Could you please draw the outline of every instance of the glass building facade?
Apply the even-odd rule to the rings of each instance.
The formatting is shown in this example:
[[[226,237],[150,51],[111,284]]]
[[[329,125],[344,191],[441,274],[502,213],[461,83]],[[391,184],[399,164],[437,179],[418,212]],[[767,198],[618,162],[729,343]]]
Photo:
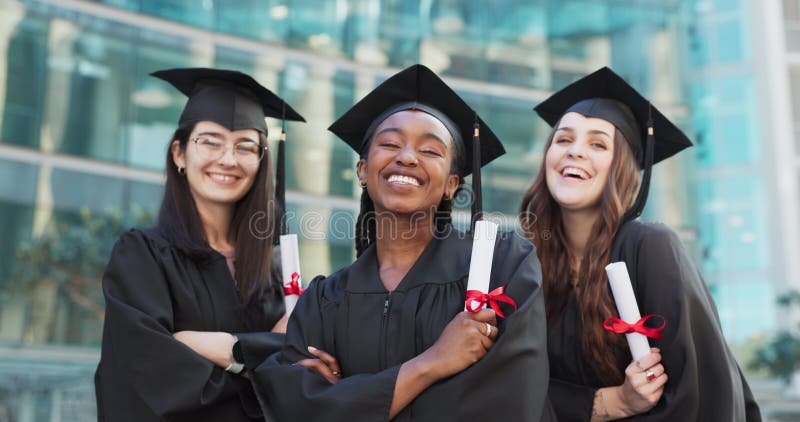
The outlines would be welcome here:
[[[754,102],[753,74],[740,64],[750,62],[744,10],[717,1],[707,14],[701,1],[497,0],[482,2],[447,0],[198,0],[103,0],[7,0],[0,3],[0,358],[0,420],[92,420],[94,413],[92,375],[99,356],[103,302],[99,290],[101,274],[116,236],[128,226],[149,224],[159,205],[166,148],[186,98],[147,74],[162,68],[197,66],[237,69],[248,73],[291,103],[309,123],[287,125],[287,175],[290,229],[301,234],[300,249],[304,274],[327,274],[354,260],[352,232],[360,191],[355,176],[356,155],[325,128],[380,81],[409,64],[422,63],[437,71],[467,100],[502,139],[508,153],[483,171],[484,208],[512,225],[523,193],[537,173],[549,128],[530,110],[550,92],[606,64],[614,68],[696,140],[698,146],[656,167],[645,219],[663,221],[678,231],[702,267],[718,304],[726,336],[736,344],[775,324],[770,315],[743,312],[742,301],[755,301],[765,309],[773,308],[773,282],[769,268],[770,243],[762,192],[764,181],[758,178],[758,123],[750,116]],[[271,142],[276,142],[280,121],[269,121]]]
[[[730,342],[742,342],[757,332],[768,329],[774,324],[775,314],[763,311],[774,306],[775,273],[771,259],[774,246],[769,232],[770,206],[768,199],[769,176],[762,170],[765,158],[759,133],[761,122],[759,118],[755,67],[751,36],[755,23],[750,18],[747,1],[710,2],[695,1],[688,5],[694,13],[687,69],[690,96],[688,101],[691,112],[696,156],[693,187],[697,214],[698,242],[703,272],[718,305],[724,330]]]

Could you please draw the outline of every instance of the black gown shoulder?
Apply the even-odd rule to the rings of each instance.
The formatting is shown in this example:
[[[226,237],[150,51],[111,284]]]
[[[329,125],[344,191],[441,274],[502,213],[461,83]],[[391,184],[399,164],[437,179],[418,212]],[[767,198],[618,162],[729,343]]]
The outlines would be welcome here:
[[[444,238],[432,240],[421,256],[395,290],[389,294],[379,279],[375,247],[371,246],[352,265],[329,276],[316,278],[301,298],[290,319],[285,347],[256,369],[253,380],[266,412],[278,421],[314,421],[387,420],[400,365],[429,348],[456,314],[463,310],[473,240],[457,232]],[[546,331],[539,262],[531,243],[512,234],[504,234],[498,239],[495,249],[490,287],[506,286],[506,293],[516,301],[518,309],[502,307],[509,317],[499,323],[500,337],[486,357],[461,373],[432,385],[396,416],[395,421],[453,421],[475,418],[489,420],[539,420],[546,405],[547,380]],[[314,370],[292,364],[300,359],[311,358],[307,346],[314,346],[335,355],[342,369],[343,378],[333,386]]]
[[[725,342],[714,302],[698,269],[675,233],[663,224],[636,221],[627,222],[619,231],[612,246],[612,262],[625,261],[642,315],[659,314],[666,318],[663,340],[650,339],[651,346],[661,348],[662,362],[669,377],[661,401],[650,411],[630,419],[640,421],[761,421],[760,411],[733,355]],[[551,327],[549,334],[549,351],[551,366],[550,398],[561,421],[589,421],[595,391],[604,386],[591,369],[581,344],[581,327],[574,295],[570,295],[565,311]]]
[[[282,345],[283,335],[267,333],[283,313],[280,294],[265,298],[262,315],[246,316],[223,255],[215,256],[205,262],[197,262],[175,248],[153,229],[141,230],[134,229],[123,234],[114,247],[102,281],[106,305],[101,358],[95,377],[99,421],[152,421],[175,420],[210,421],[245,421],[261,418],[261,413],[250,384],[245,378],[226,372],[173,338],[172,334],[183,330],[232,332],[239,337],[252,359],[259,361]]]

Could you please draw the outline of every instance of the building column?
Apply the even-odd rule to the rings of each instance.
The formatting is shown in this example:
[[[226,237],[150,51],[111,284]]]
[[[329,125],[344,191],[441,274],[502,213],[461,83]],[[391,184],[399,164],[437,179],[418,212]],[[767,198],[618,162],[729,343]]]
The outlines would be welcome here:
[[[771,180],[775,183],[764,185],[768,203],[765,208],[770,215],[765,216],[769,223],[771,265],[776,286],[778,292],[790,289],[800,290],[800,262],[796,261],[800,253],[800,203],[798,177],[794,159],[792,140],[793,127],[785,33],[781,2],[763,2],[749,1],[747,9],[751,26],[753,65],[759,126],[758,132],[763,148],[761,166],[767,176],[763,180]],[[800,315],[792,315],[788,318],[781,313],[776,319],[783,328],[795,327]]]
[[[54,154],[62,142],[67,122],[71,91],[70,80],[76,66],[73,53],[73,44],[80,30],[70,22],[54,18],[50,24],[48,43],[48,69],[40,144],[42,151],[47,154]],[[38,282],[29,296],[29,312],[22,340],[26,343],[42,343],[48,341],[52,333],[54,313],[58,299],[58,284],[52,280],[45,279]],[[35,206],[32,231],[32,238],[38,239],[52,229],[51,221],[53,212],[52,165],[43,161],[38,170]]]
[[[336,69],[334,64],[326,61],[308,63],[306,77],[305,90],[295,101],[298,110],[304,110],[307,123],[294,127],[290,142],[294,143],[293,154],[286,159],[292,168],[287,168],[287,172],[292,172],[297,178],[299,191],[321,197],[329,194],[331,163],[333,148],[333,140],[326,127],[334,120],[334,83],[333,78]],[[331,268],[328,233],[331,210],[327,208],[303,206],[297,218],[301,221],[299,246],[302,268],[306,274],[330,274]]]

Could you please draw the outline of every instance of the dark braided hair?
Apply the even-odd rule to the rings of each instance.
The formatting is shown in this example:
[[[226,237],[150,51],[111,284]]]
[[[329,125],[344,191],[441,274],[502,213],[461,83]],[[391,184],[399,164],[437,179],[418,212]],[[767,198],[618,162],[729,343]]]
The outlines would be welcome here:
[[[359,257],[376,239],[376,222],[374,204],[368,193],[366,187],[362,189],[360,210],[356,220],[355,237],[356,256]],[[452,200],[443,197],[436,210],[434,218],[436,234],[441,235],[448,233],[452,228]],[[466,158],[463,143],[456,139],[452,139],[454,154],[450,174],[458,174],[458,187],[454,193],[453,198],[458,194],[464,181],[463,177]],[[366,160],[372,140],[371,134],[369,139],[365,143],[360,158]]]
[[[374,205],[368,194],[366,188],[362,189],[360,211],[356,221],[355,245],[357,257],[361,255],[370,244],[375,241],[376,221],[374,217]]]

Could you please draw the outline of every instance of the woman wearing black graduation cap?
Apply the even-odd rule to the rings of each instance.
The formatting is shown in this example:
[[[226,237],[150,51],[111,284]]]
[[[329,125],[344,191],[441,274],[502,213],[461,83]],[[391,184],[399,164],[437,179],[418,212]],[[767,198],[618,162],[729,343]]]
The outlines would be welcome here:
[[[676,235],[664,225],[637,221],[646,200],[652,164],[667,158],[692,144],[683,133],[614,72],[606,67],[557,92],[534,109],[554,128],[545,148],[545,156],[537,178],[523,199],[520,216],[522,227],[537,246],[542,265],[548,320],[548,344],[551,378],[549,396],[560,421],[600,421],[630,417],[634,420],[673,421],[760,421],[759,409],[740,370],[723,337],[713,301],[695,265]],[[634,362],[624,336],[604,330],[604,320],[618,314],[603,267],[618,260],[626,263],[641,314],[663,315],[665,323],[661,340],[650,338],[651,353]]]
[[[300,299],[289,321],[286,346],[253,371],[252,378],[267,413],[279,421],[455,421],[470,418],[485,420],[539,420],[544,410],[548,376],[545,349],[545,326],[539,267],[533,245],[520,237],[498,236],[489,289],[505,286],[505,293],[517,303],[517,309],[502,307],[505,320],[490,310],[463,313],[472,239],[451,228],[450,203],[467,170],[466,162],[474,155],[463,146],[473,135],[473,124],[480,123],[480,153],[476,170],[504,152],[500,143],[463,100],[426,67],[417,64],[392,76],[349,110],[329,128],[359,153],[358,176],[363,188],[362,205],[356,228],[358,260],[327,278],[317,277]],[[331,353],[326,365],[308,365],[308,359],[320,356],[319,349]]]
[[[198,68],[164,70],[152,74],[170,83],[189,97],[167,152],[165,190],[156,227],[144,230],[135,229],[123,234],[115,246],[103,279],[106,310],[101,359],[95,377],[99,421],[249,421],[263,418],[249,381],[244,377],[249,362],[259,362],[282,345],[285,322],[280,280],[270,280],[273,222],[271,168],[267,151],[265,116],[303,121],[302,117],[248,75],[234,71]]]

